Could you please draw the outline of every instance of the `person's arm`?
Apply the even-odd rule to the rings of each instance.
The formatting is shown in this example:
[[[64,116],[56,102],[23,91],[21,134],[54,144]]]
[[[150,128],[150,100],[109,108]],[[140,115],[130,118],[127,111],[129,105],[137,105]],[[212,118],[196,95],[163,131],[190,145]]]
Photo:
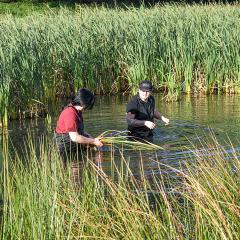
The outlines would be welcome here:
[[[162,115],[160,114],[161,113],[155,110],[154,111],[154,117],[163,121],[166,125],[170,123],[169,122],[170,120]]]
[[[103,145],[103,144],[100,140],[96,138],[92,138],[86,137],[81,135],[76,132],[69,132],[70,139],[74,142],[76,142],[80,144],[90,144],[94,145],[98,147],[102,147]]]
[[[127,112],[126,115],[126,120],[129,126],[136,127],[146,126],[147,127],[151,129],[152,129],[156,126],[155,125],[154,123],[150,121],[142,120],[135,119],[135,114],[131,113],[132,112]]]

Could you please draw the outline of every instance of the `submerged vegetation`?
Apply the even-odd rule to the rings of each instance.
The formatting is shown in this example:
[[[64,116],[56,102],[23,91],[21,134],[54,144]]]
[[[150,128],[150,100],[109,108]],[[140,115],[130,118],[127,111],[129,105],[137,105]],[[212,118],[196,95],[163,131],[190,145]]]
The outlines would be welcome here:
[[[240,93],[240,10],[238,5],[182,5],[166,5],[149,8],[145,7],[124,9],[101,7],[86,7],[76,6],[74,12],[63,8],[56,12],[50,10],[43,13],[36,12],[21,18],[10,15],[2,15],[0,21],[0,76],[1,80],[0,89],[1,94],[0,117],[2,124],[9,119],[45,114],[48,102],[52,102],[61,97],[70,96],[80,87],[88,87],[96,93],[111,93],[136,91],[139,81],[146,78],[154,82],[155,90],[165,92],[168,100],[178,99],[181,93]]]
[[[240,235],[240,194],[239,190],[240,182],[240,171],[239,152],[225,150],[214,140],[205,145],[200,149],[193,147],[194,158],[188,163],[182,163],[182,169],[174,169],[161,163],[161,159],[152,160],[159,168],[159,173],[155,171],[146,175],[143,170],[141,157],[139,163],[139,175],[133,174],[129,165],[123,153],[120,166],[116,165],[113,153],[112,158],[112,171],[108,176],[102,171],[101,163],[96,164],[90,159],[86,159],[81,170],[81,181],[76,183],[74,176],[79,170],[77,163],[71,163],[64,167],[55,148],[46,138],[36,143],[28,141],[24,157],[17,154],[14,158],[9,156],[5,141],[2,181],[3,185],[3,213],[0,227],[2,239],[10,239],[16,237],[22,239],[48,238],[67,239],[89,238],[116,239],[239,239]]]

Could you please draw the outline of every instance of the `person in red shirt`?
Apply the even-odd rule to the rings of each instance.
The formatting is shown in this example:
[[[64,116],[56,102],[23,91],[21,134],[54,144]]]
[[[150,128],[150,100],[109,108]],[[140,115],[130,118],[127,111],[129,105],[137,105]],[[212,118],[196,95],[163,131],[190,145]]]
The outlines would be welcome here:
[[[84,126],[82,112],[86,110],[92,109],[95,99],[93,93],[85,88],[83,88],[78,91],[76,95],[72,100],[70,104],[62,111],[57,122],[55,133],[55,137],[60,153],[64,160],[70,159],[74,158],[75,160],[82,156],[83,151],[87,145],[94,145],[98,147],[102,147],[103,145],[101,141],[97,138],[94,138],[84,131]]]

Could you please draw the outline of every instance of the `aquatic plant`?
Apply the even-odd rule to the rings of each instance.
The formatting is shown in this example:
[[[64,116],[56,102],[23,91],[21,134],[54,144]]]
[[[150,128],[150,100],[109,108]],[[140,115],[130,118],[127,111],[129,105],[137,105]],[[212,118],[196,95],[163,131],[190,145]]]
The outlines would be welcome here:
[[[3,239],[10,239],[15,237],[32,239],[39,238],[67,238],[71,239],[80,238],[95,238],[114,239],[118,238],[151,239],[239,239],[240,216],[239,187],[239,175],[240,171],[239,154],[233,147],[230,152],[217,143],[216,139],[192,150],[195,155],[191,162],[182,163],[182,169],[174,169],[170,166],[164,164],[158,159],[153,160],[153,164],[159,165],[159,171],[145,174],[142,163],[143,159],[139,157],[139,175],[133,174],[128,160],[122,155],[122,164],[118,165],[112,160],[114,174],[107,175],[102,169],[99,161],[96,165],[92,158],[82,162],[81,181],[77,184],[73,180],[76,171],[80,172],[79,163],[70,163],[64,167],[55,148],[47,139],[36,142],[30,141],[26,142],[26,152],[22,156],[16,153],[15,157],[10,157],[5,147],[3,182],[4,190],[3,199],[4,205],[2,219],[0,227]],[[166,169],[172,170],[168,174]]]
[[[99,135],[97,138],[101,140],[101,141],[104,145],[108,145],[112,146],[115,145],[125,148],[123,149],[142,150],[149,150],[147,151],[155,150],[153,151],[159,150],[163,150],[163,148],[157,145],[147,141],[145,141],[139,138],[132,138],[132,140],[130,140],[128,134],[127,136],[127,131],[120,131],[112,130],[108,130]]]
[[[160,207],[164,211],[159,213],[163,219],[159,218],[152,212],[147,200],[147,196],[142,195],[140,187],[137,188],[137,182],[133,179],[131,180],[131,188],[129,183],[125,182],[125,177],[120,177],[124,172],[117,168],[118,174],[114,176],[118,179],[118,183],[113,179],[105,174],[92,160],[88,159],[83,164],[81,179],[81,183],[76,183],[72,180],[74,179],[72,166],[76,167],[78,164],[70,162],[65,169],[61,162],[60,157],[52,145],[41,140],[39,152],[37,149],[36,143],[30,142],[26,145],[27,150],[24,158],[22,160],[19,155],[15,159],[8,158],[8,161],[4,161],[4,208],[1,229],[3,238],[10,238],[14,236],[33,238],[41,236],[50,236],[54,238],[60,238],[64,237],[73,238],[95,238],[99,237],[108,239],[112,239],[120,237],[126,237],[130,238],[135,237],[165,236],[169,235],[169,231],[174,228],[168,218],[167,211],[164,206]],[[136,186],[137,193],[132,192],[132,186]],[[175,236],[173,229],[170,235]],[[81,169],[74,169],[75,173]]]
[[[102,7],[85,7],[77,6],[75,11],[64,9],[54,12],[37,13],[21,18],[7,15],[0,20],[0,44],[0,62],[1,66],[0,79],[10,79],[10,89],[6,94],[11,101],[7,101],[8,117],[17,118],[36,103],[34,99],[46,105],[64,96],[71,96],[79,87],[87,87],[99,94],[104,93],[129,92],[137,90],[140,81],[147,78],[153,82],[155,91],[164,91],[167,96],[166,100],[178,100],[181,93],[202,93],[206,94],[219,92],[232,93],[238,93],[240,84],[240,61],[239,50],[240,42],[239,9],[238,5],[168,5],[145,8],[113,9]],[[39,115],[39,106],[34,107],[34,114]]]
[[[7,108],[9,101],[8,103],[9,91],[9,82],[5,82],[0,85],[0,127],[7,127],[8,123],[8,112]]]

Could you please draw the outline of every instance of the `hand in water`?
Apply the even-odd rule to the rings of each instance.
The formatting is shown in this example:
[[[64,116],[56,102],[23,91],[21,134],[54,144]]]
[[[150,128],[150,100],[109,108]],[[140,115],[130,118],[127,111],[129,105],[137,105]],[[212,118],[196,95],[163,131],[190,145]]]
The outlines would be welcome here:
[[[162,116],[161,120],[162,118],[162,121],[166,124],[164,125],[168,125],[170,121],[169,119],[163,116]]]
[[[150,121],[145,121],[145,124],[144,125],[150,129],[154,129],[156,125],[152,122]]]

